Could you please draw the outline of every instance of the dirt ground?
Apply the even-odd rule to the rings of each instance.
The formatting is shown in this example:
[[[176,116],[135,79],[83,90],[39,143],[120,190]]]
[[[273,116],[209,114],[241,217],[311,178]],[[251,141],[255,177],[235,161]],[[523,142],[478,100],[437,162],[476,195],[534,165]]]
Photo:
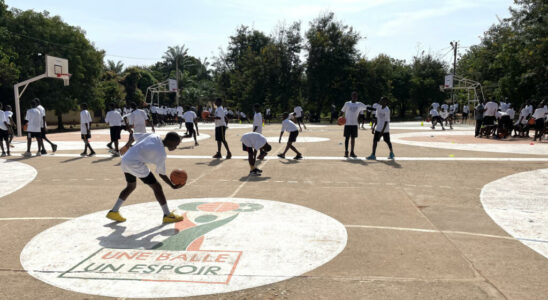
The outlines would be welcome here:
[[[234,158],[230,160],[207,158],[216,153],[215,133],[206,127],[200,131],[211,136],[195,148],[192,143],[183,143],[167,160],[167,171],[177,168],[186,170],[190,180],[180,191],[163,186],[167,199],[231,197],[271,200],[303,206],[330,216],[344,225],[348,235],[347,246],[338,256],[310,272],[276,283],[228,293],[195,297],[202,299],[546,299],[548,292],[548,259],[510,236],[492,220],[482,207],[480,193],[483,186],[495,180],[515,173],[548,168],[548,153],[533,155],[464,151],[410,146],[393,143],[396,160],[365,161],[364,157],[371,153],[372,137],[370,130],[360,130],[355,151],[360,159],[352,160],[343,159],[344,146],[341,126],[308,127],[299,137],[323,137],[331,139],[326,142],[296,143],[297,148],[304,154],[305,160],[279,159],[274,158],[286,144],[272,143],[271,157],[262,162],[263,176],[248,178],[249,169],[239,139],[249,128],[229,128],[227,136]],[[110,157],[105,149],[97,150],[98,157],[79,157],[80,150],[63,150],[61,146],[56,154],[25,159],[20,156],[20,152],[8,159],[32,166],[38,173],[34,180],[19,190],[0,198],[0,227],[3,234],[0,250],[0,299],[95,299],[104,297],[68,291],[41,281],[29,275],[20,262],[21,251],[32,238],[43,231],[67,220],[111,208],[125,184],[118,157]],[[155,201],[151,190],[139,181],[136,190],[127,201],[127,205]],[[78,134],[49,134],[51,141],[77,141]],[[475,139],[457,136],[436,139],[451,143],[472,143]],[[279,137],[280,124],[265,126],[264,136]],[[389,155],[386,144],[380,141],[376,157],[383,158]],[[531,158],[531,161],[501,160],[497,158]],[[99,141],[108,141],[107,135],[92,134]],[[160,218],[160,208],[150,216]],[[548,195],[548,183],[541,188]],[[457,158],[478,158],[478,160],[461,160]],[[393,133],[409,131],[400,129]]]

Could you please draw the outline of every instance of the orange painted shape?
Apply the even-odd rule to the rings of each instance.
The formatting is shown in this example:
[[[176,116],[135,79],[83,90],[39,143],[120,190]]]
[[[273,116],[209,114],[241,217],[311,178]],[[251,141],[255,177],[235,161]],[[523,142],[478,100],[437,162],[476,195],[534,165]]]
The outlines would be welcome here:
[[[239,208],[239,204],[230,202],[213,202],[211,203],[207,203],[200,205],[197,207],[200,211],[209,212],[223,212],[232,211]]]

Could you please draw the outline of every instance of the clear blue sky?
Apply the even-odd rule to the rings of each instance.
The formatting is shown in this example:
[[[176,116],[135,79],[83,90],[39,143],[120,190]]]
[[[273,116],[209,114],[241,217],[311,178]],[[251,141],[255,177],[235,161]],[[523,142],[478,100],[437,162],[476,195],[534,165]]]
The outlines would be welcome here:
[[[106,59],[121,60],[126,65],[148,65],[160,60],[167,47],[184,44],[189,50],[189,54],[202,58],[218,56],[220,46],[225,50],[229,39],[239,25],[248,25],[269,35],[280,22],[290,23],[301,20],[303,35],[308,26],[309,22],[321,14],[330,11],[335,12],[336,18],[346,24],[351,26],[365,37],[359,44],[359,50],[370,59],[383,52],[395,58],[409,60],[419,51],[424,50],[451,62],[449,42],[456,39],[464,47],[479,43],[479,36],[500,18],[509,16],[508,8],[513,0],[331,0],[305,1],[293,0],[220,0],[184,1],[166,0],[162,1],[120,0],[73,1],[59,0],[6,0],[8,6],[25,10],[48,11],[54,15],[59,15],[69,24],[79,26],[85,30],[89,39],[99,48],[107,51]],[[466,47],[459,52],[466,52]]]

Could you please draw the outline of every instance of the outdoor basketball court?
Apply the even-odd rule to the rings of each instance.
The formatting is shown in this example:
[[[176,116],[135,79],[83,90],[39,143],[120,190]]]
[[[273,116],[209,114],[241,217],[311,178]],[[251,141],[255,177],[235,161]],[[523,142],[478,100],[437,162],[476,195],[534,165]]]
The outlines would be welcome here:
[[[291,299],[311,298],[350,299],[493,299],[543,299],[548,292],[548,144],[521,140],[498,141],[473,138],[473,127],[457,124],[454,130],[431,130],[428,124],[406,122],[390,124],[396,160],[387,160],[388,150],[383,141],[379,143],[376,162],[363,160],[371,152],[372,136],[369,130],[360,130],[356,148],[359,159],[343,159],[344,147],[341,127],[336,125],[311,125],[299,135],[296,146],[304,155],[304,160],[279,159],[275,156],[286,145],[276,143],[281,124],[266,125],[263,132],[274,148],[261,165],[262,177],[248,177],[247,154],[241,150],[240,136],[252,130],[249,124],[230,124],[227,136],[233,155],[231,160],[210,158],[217,151],[212,124],[200,124],[200,146],[187,139],[168,157],[167,172],[180,167],[190,175],[186,186],[177,191],[163,185],[170,208],[185,216],[182,222],[162,226],[162,212],[151,190],[139,181],[137,187],[120,211],[128,220],[117,225],[104,217],[125,185],[118,158],[107,154],[108,130],[93,130],[91,142],[99,155],[95,157],[79,157],[83,147],[79,132],[47,135],[60,146],[56,153],[40,157],[23,158],[24,139],[15,139],[14,157],[0,161],[0,227],[3,233],[0,263],[0,299],[41,298],[87,299],[107,296],[123,298],[199,297],[203,299]],[[174,127],[162,127],[156,133],[164,134]]]

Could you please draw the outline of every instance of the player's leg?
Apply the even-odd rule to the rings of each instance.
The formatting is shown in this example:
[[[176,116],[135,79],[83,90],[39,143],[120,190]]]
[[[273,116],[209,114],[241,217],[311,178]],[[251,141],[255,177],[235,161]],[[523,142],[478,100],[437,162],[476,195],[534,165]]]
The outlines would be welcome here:
[[[0,132],[0,147],[2,152],[1,155],[3,157],[7,155],[4,148],[4,133],[2,132]],[[7,142],[7,138],[6,140],[6,144],[9,152],[9,146]]]
[[[127,220],[118,212],[120,208],[131,193],[135,190],[136,186],[136,177],[128,173],[124,173],[126,180],[126,187],[120,192],[119,196],[112,209],[108,212],[106,216],[107,218],[117,222],[123,222]]]
[[[383,139],[388,146],[389,148],[390,153],[388,158],[390,159],[394,159],[395,156],[393,152],[392,144],[390,140],[390,136],[389,132],[387,132],[383,134]]]
[[[372,152],[370,156],[365,159],[370,160],[375,160],[376,158],[376,152],[378,141],[379,141],[381,136],[380,132],[375,131],[374,136],[372,148]]]
[[[226,127],[223,126],[222,129],[222,143],[224,146],[227,152],[226,159],[230,159],[232,155],[231,154],[228,144],[226,140]]]
[[[44,148],[43,140],[41,136],[41,134],[39,134],[38,136],[37,134],[36,140],[37,138],[38,149],[39,149],[37,153],[37,155],[41,155],[43,150],[44,152],[45,150],[45,146]]]

